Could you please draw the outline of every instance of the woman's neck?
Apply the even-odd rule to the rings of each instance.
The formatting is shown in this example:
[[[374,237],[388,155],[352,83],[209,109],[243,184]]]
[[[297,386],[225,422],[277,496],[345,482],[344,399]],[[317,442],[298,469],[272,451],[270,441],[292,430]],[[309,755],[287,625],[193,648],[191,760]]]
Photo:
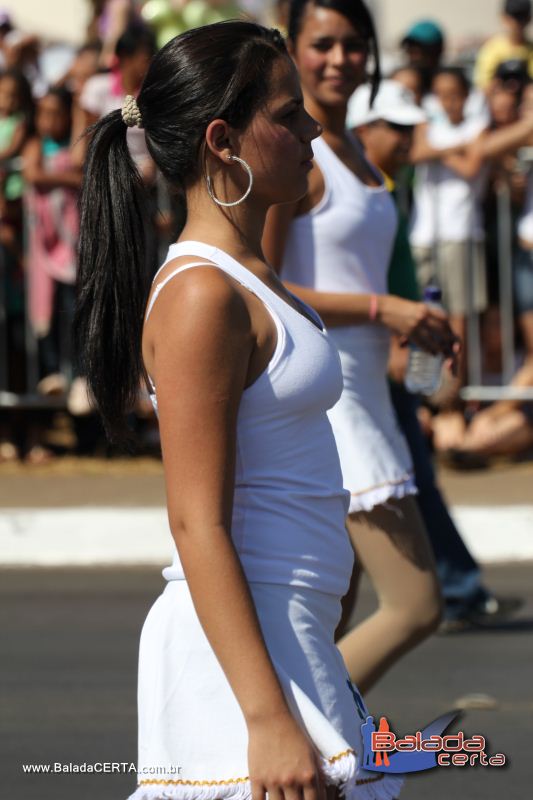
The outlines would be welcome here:
[[[187,221],[180,235],[180,240],[192,240],[205,242],[232,254],[238,260],[257,259],[264,262],[265,260],[262,248],[262,241],[267,209],[254,207],[249,200],[240,205],[230,208],[220,208],[211,199],[202,185],[187,192]]]

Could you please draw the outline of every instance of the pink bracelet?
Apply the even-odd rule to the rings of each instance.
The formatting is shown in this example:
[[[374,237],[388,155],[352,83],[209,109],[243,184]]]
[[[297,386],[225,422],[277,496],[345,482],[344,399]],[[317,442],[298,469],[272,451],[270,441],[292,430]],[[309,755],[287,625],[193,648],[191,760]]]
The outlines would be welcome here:
[[[370,321],[375,321],[377,317],[378,311],[378,296],[375,294],[370,295],[369,313],[369,317]]]

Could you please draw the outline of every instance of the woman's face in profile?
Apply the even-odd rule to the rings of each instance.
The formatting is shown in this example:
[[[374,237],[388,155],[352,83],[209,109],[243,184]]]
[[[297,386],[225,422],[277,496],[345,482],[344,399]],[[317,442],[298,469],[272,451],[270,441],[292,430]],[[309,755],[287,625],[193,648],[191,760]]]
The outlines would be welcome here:
[[[262,199],[266,205],[294,202],[307,193],[307,177],[312,165],[312,140],[321,134],[320,126],[306,111],[303,104],[303,97],[296,69],[289,58],[279,57],[272,67],[270,98],[263,108],[259,110],[240,138],[241,155],[250,165],[254,174],[254,196]]]

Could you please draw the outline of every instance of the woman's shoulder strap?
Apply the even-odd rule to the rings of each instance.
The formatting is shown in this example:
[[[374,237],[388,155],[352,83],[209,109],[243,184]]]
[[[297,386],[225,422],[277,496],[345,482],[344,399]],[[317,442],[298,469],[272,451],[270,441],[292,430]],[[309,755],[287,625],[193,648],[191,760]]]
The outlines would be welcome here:
[[[211,262],[203,261],[199,261],[197,262],[192,262],[184,264],[171,271],[164,279],[157,284],[152,294],[145,317],[145,324],[159,295],[159,294],[164,287],[179,273],[191,268],[199,266],[217,267],[217,265]]]

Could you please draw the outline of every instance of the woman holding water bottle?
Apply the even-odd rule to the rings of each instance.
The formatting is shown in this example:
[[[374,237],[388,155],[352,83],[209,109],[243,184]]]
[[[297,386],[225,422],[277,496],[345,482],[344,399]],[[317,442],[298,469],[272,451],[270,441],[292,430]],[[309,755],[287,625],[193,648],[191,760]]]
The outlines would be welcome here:
[[[431,549],[414,497],[416,492],[410,457],[391,405],[386,375],[391,331],[427,351],[452,356],[455,341],[443,311],[386,294],[387,274],[397,223],[395,208],[381,175],[366,160],[358,140],[345,129],[348,100],[356,88],[367,81],[367,60],[372,56],[371,97],[376,94],[379,83],[379,52],[372,18],[363,0],[292,0],[290,13],[289,45],[301,79],[306,109],[322,124],[322,136],[313,142],[314,162],[307,195],[297,203],[271,208],[264,243],[266,253],[289,287],[321,314],[340,353],[344,380],[344,394],[329,414],[340,456],[345,488],[352,494],[347,525],[360,566],[369,574],[378,595],[379,609],[337,642],[352,677],[362,691],[368,690],[395,660],[434,630],[440,620],[440,598]],[[356,567],[338,635],[342,633],[355,601],[359,575]]]

